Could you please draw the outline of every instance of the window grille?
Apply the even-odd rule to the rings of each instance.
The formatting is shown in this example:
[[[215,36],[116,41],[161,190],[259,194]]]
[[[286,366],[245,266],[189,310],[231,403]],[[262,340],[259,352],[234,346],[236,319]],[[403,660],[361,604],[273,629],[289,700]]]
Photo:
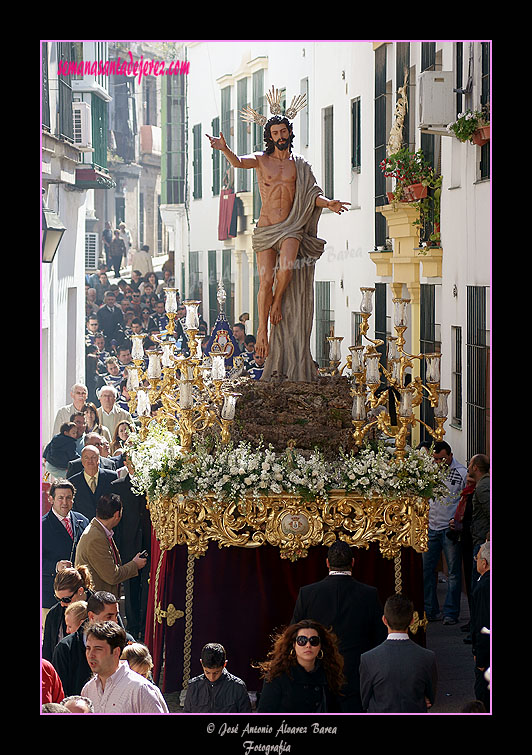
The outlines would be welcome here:
[[[478,286],[467,286],[467,324],[466,343],[467,365],[466,390],[467,424],[467,455],[469,460],[476,453],[487,453],[488,443],[487,423],[489,418],[487,410],[488,394],[488,365],[489,357],[486,309],[487,288]]]

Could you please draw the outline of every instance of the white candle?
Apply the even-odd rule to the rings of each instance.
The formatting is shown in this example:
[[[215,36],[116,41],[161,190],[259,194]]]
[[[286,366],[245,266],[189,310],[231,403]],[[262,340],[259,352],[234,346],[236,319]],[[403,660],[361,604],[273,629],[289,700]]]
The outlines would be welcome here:
[[[139,390],[137,394],[137,412],[138,416],[150,416],[150,406],[147,392],[143,390]]]
[[[140,384],[138,375],[138,371],[136,367],[129,366],[128,371],[128,389],[136,391]]]
[[[447,400],[450,393],[450,390],[441,389],[443,390],[438,390],[438,405],[434,409],[434,416],[440,418],[447,418],[448,414]]]
[[[132,335],[133,340],[132,349],[131,353],[134,360],[138,360],[143,359],[144,355],[143,343],[144,335]]]
[[[167,312],[172,313],[177,313],[177,300],[176,295],[177,289],[167,288],[165,290],[165,308]]]
[[[408,312],[408,306],[411,300],[403,299],[393,299],[394,307],[394,325],[398,327],[406,327],[408,324],[407,314]]]
[[[441,354],[427,354],[425,356],[427,364],[426,369],[426,379],[427,383],[440,383],[440,366]]]
[[[158,353],[153,351],[148,354],[149,360],[147,374],[148,378],[158,379],[161,375],[161,368],[160,357]]]
[[[352,408],[352,416],[353,420],[358,420],[362,421],[366,419],[366,404],[365,406],[366,399],[365,395],[357,393],[354,397]]]
[[[181,409],[190,409],[193,403],[192,392],[192,383],[185,381],[181,381],[179,385],[180,389],[179,402]]]
[[[199,321],[197,309],[197,304],[186,304],[186,318],[185,327],[188,329],[198,329],[199,325]]]
[[[380,355],[378,354],[375,354],[366,356],[366,382],[369,384],[376,384],[380,383],[379,363]]]
[[[362,301],[360,306],[360,310],[362,313],[371,314],[373,309],[372,296],[375,289],[373,288],[361,288],[362,296]]]
[[[173,342],[168,342],[163,344],[162,365],[164,367],[173,367]]]
[[[237,395],[229,394],[225,396],[221,414],[222,418],[226,420],[233,420],[235,415]]]
[[[212,360],[212,380],[223,380],[225,377],[225,361],[223,356],[214,356]]]
[[[353,346],[349,347],[352,357],[352,366],[351,368],[354,373],[360,373],[364,371],[364,346]]]

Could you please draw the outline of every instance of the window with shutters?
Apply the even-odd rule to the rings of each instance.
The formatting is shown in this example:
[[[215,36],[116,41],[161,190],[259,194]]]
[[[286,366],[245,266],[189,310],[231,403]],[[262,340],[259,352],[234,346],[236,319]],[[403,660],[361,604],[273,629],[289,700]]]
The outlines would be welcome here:
[[[379,164],[385,159],[386,155],[387,132],[386,125],[386,45],[380,45],[375,51],[375,78],[374,101],[374,155],[375,207],[386,205],[386,180]],[[375,247],[385,245],[386,235],[386,218],[379,212],[375,212]]]
[[[452,425],[459,428],[462,428],[462,328],[457,326],[451,328],[451,346],[452,350],[451,359],[452,381],[452,388],[450,410],[450,420]]]
[[[306,105],[300,113],[299,115],[300,143],[302,147],[308,147],[309,145],[310,132],[309,123],[309,85],[308,78],[303,78],[300,83],[300,93],[306,95]]]
[[[360,172],[361,168],[361,106],[360,97],[356,97],[351,104],[351,132],[352,136],[351,151],[351,166],[354,171]]]
[[[214,327],[218,315],[219,307],[217,299],[218,282],[217,273],[217,255],[216,250],[208,250],[208,280],[209,302],[209,320],[210,330]]]
[[[323,132],[323,173],[324,193],[326,197],[332,199],[334,196],[334,140],[333,107],[330,106],[323,109],[323,122],[322,126]]]
[[[329,367],[329,343],[327,339],[334,327],[334,311],[331,305],[331,289],[332,283],[329,281],[315,281],[315,327],[316,347],[315,358],[320,367]]]
[[[161,161],[161,179],[163,204],[185,204],[186,176],[186,137],[185,76],[166,76],[162,78],[163,91],[162,125],[163,143],[163,157]]]
[[[422,284],[420,288],[420,351],[425,354],[441,352],[440,329],[436,322],[436,286],[432,284]],[[420,409],[420,419],[430,427],[434,427],[434,409],[424,394]],[[426,360],[420,360],[420,376],[423,384],[426,384]],[[432,437],[424,427],[420,424],[420,440],[432,441]]]
[[[196,124],[193,128],[193,198],[196,199],[202,198],[202,141],[201,124]]]
[[[202,299],[202,285],[200,269],[200,251],[189,251],[189,299],[201,301]]]
[[[100,168],[107,169],[107,149],[108,127],[108,108],[107,103],[95,94],[91,94],[91,101],[92,133],[94,153],[92,157],[93,165]]]
[[[237,154],[242,156],[250,153],[251,133],[251,125],[239,118],[237,124]],[[248,78],[242,78],[237,83],[237,111],[240,113],[243,108],[249,104],[248,97]],[[237,169],[237,180],[236,191],[250,191],[251,177],[249,170]]]
[[[72,76],[69,74],[58,76],[59,105],[57,135],[62,138],[73,143],[74,135],[73,129],[72,92]],[[74,42],[57,42],[57,47],[58,61],[63,61],[74,62],[76,59]]]
[[[227,318],[232,326],[235,316],[234,309],[234,282],[232,281],[231,268],[231,249],[222,249],[222,281],[226,294],[225,310]]]
[[[489,414],[488,407],[489,385],[489,358],[487,316],[487,288],[479,286],[467,286],[467,322],[466,343],[467,367],[466,390],[467,432],[467,453],[468,459],[478,453],[488,453],[488,430]]]
[[[264,115],[265,105],[264,82],[264,69],[261,69],[252,74],[252,108],[257,112]],[[260,215],[262,204],[260,193],[257,180],[257,174],[255,170],[252,171],[253,179],[253,218],[254,222],[258,221]],[[257,124],[253,123],[252,130],[253,152],[262,152],[264,148],[263,133],[263,128]]]
[[[489,108],[490,98],[490,42],[481,42],[481,106]],[[481,152],[480,165],[480,177],[484,179],[490,177],[490,142],[488,142],[480,148]]]
[[[231,87],[227,86],[221,90],[221,130],[228,146],[233,149],[234,140],[233,137],[233,112],[231,108]],[[234,173],[227,159],[222,155],[221,159],[222,165],[222,186],[229,188],[230,180]]]
[[[220,177],[221,154],[219,150],[213,149],[211,150],[212,168],[212,196],[218,196],[220,193],[221,182]],[[215,117],[212,121],[211,126],[211,134],[214,136],[219,136],[220,128],[220,121],[219,117]]]

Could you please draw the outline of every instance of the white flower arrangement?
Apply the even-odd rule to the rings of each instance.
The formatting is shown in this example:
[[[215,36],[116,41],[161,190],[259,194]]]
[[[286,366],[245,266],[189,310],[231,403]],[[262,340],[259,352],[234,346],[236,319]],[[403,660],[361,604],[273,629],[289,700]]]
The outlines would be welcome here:
[[[152,497],[172,497],[180,493],[199,499],[212,494],[218,502],[235,501],[246,496],[257,497],[285,492],[299,495],[307,499],[320,497],[326,500],[329,490],[340,489],[369,498],[374,497],[394,498],[399,496],[410,495],[428,498],[446,494],[445,480],[447,475],[446,469],[433,460],[432,456],[422,451],[409,450],[404,459],[396,461],[393,448],[385,446],[375,449],[367,447],[349,454],[340,449],[336,463],[327,462],[318,450],[307,456],[290,449],[278,454],[272,447],[256,446],[243,442],[236,446],[216,444],[212,449],[202,440],[197,440],[189,454],[183,454],[177,437],[162,425],[155,424],[149,428],[146,440],[140,441],[139,435],[131,435],[128,440],[128,448],[135,471],[132,481],[135,492]]]

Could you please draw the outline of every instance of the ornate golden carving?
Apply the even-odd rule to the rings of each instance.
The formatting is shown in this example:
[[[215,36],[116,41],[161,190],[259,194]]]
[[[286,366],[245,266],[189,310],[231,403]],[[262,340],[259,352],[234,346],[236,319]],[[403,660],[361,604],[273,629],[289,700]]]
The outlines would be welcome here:
[[[174,604],[169,604],[166,610],[163,610],[159,603],[155,609],[155,616],[158,622],[162,623],[163,619],[166,619],[167,624],[170,628],[174,624],[176,620],[184,616],[184,612],[175,608]]]
[[[284,494],[245,498],[229,503],[218,502],[212,495],[198,500],[180,494],[170,499],[152,499],[148,504],[155,533],[163,550],[168,550],[177,545],[187,545],[191,556],[199,557],[205,554],[210,541],[217,541],[219,547],[236,547],[254,548],[266,543],[279,547],[281,557],[294,561],[308,554],[308,548],[320,544],[328,546],[338,537],[354,547],[369,548],[370,543],[377,542],[382,556],[392,559],[399,555],[402,547],[413,547],[418,553],[427,550],[428,528],[428,500],[419,497],[385,498],[365,498],[338,490],[330,492],[327,499],[318,498],[311,500],[292,494]]]

